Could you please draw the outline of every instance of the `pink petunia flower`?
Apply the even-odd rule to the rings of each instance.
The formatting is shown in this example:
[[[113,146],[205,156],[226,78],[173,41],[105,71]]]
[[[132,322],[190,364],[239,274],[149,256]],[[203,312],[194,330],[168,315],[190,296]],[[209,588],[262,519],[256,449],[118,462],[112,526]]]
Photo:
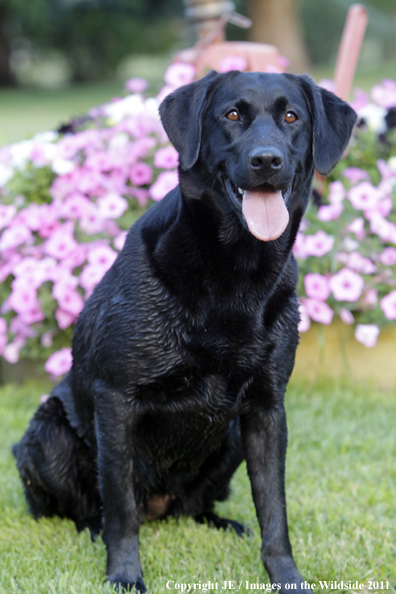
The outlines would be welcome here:
[[[25,311],[20,313],[20,317],[23,322],[24,323],[28,325],[34,324],[34,323],[43,321],[45,318],[44,314],[38,305],[37,306]]]
[[[375,208],[380,198],[380,194],[377,188],[370,183],[365,181],[351,188],[348,192],[348,198],[352,204],[355,209],[362,210],[372,209]]]
[[[342,203],[346,195],[346,191],[344,186],[341,181],[336,181],[329,184],[329,193],[328,197],[330,204],[334,204],[333,205]]]
[[[14,224],[8,228],[4,230],[0,238],[0,252],[12,249],[17,247],[25,243],[30,243],[32,237],[30,229],[26,226],[22,224]]]
[[[376,163],[381,176],[382,180],[388,180],[394,177],[396,177],[396,171],[395,171],[382,159],[378,159]]]
[[[303,233],[299,232],[298,231],[293,247],[293,253],[296,258],[301,259],[306,259],[307,255],[305,247],[305,243],[306,237]]]
[[[99,211],[100,216],[104,218],[115,219],[119,218],[128,208],[128,203],[126,199],[119,195],[115,193],[110,193],[106,195],[101,197],[97,199],[97,204]]]
[[[157,179],[154,183],[149,190],[150,195],[153,200],[158,201],[162,199],[166,194],[176,187],[179,182],[178,175],[176,171],[165,171],[160,174]]]
[[[46,279],[45,273],[40,261],[37,260],[31,257],[26,257],[15,265],[13,271],[15,278],[12,285],[14,289],[18,285],[23,284],[32,286],[37,289]]]
[[[76,318],[74,315],[68,312],[62,310],[58,308],[55,312],[55,318],[57,322],[60,329],[63,330],[69,327],[75,322]]]
[[[343,177],[347,178],[352,184],[355,184],[360,181],[367,180],[369,179],[369,175],[367,171],[364,170],[357,167],[349,167],[342,171],[342,173]]]
[[[12,342],[6,345],[3,349],[2,355],[7,362],[14,364],[19,361],[20,351],[24,345],[26,341],[26,339],[18,335]]]
[[[49,238],[56,229],[60,227],[60,222],[59,224],[58,217],[62,215],[57,209],[57,204],[58,203],[54,202],[50,205],[44,204],[40,206],[40,210],[39,215],[40,221],[38,231],[39,236],[43,238]]]
[[[367,289],[363,297],[362,301],[362,305],[366,308],[370,309],[374,309],[377,306],[378,302],[378,292],[376,289],[370,288],[368,289]]]
[[[49,357],[44,366],[46,371],[50,374],[54,376],[60,376],[66,373],[71,369],[72,363],[72,355],[71,348],[64,348],[54,353]]]
[[[358,272],[365,274],[373,274],[377,272],[377,268],[374,264],[370,259],[363,256],[358,252],[351,252],[348,256],[346,262],[347,267]]]
[[[390,320],[396,319],[396,290],[394,290],[380,300],[380,306],[386,318]]]
[[[331,277],[329,282],[331,291],[337,301],[343,301],[354,302],[358,300],[362,293],[364,285],[364,281],[362,277],[348,268],[344,268]]]
[[[380,262],[385,265],[388,266],[392,266],[396,264],[396,249],[391,247],[386,247],[382,252],[379,257]]]
[[[62,291],[59,290],[61,285],[57,285],[58,290],[57,293],[57,299],[60,309],[76,317],[82,310],[84,306],[84,301],[81,295],[74,289],[66,285],[62,287]]]
[[[351,325],[354,323],[354,319],[353,315],[350,310],[349,310],[345,308],[340,308],[339,313],[340,317],[343,323],[347,325]]]
[[[47,240],[44,247],[45,253],[57,259],[61,260],[77,249],[78,245],[73,236],[73,231],[74,225],[72,222],[68,222],[57,228]]]
[[[154,166],[161,169],[173,169],[177,168],[179,156],[177,151],[172,145],[167,147],[161,148],[155,153],[154,158]]]
[[[37,204],[33,203],[21,210],[20,210],[15,220],[15,221],[24,225],[34,232],[40,229],[42,218],[41,209],[42,207]]]
[[[374,324],[357,324],[355,331],[355,337],[357,341],[358,341],[368,348],[372,348],[377,344],[377,340],[380,332],[380,330],[378,326]]]
[[[36,336],[36,331],[31,326],[26,323],[20,315],[18,315],[11,320],[10,325],[10,334],[16,334],[22,337],[27,338]]]
[[[310,318],[315,321],[323,324],[327,325],[331,324],[334,314],[334,311],[330,308],[326,302],[313,299],[305,299],[304,302],[305,309]]]
[[[133,166],[130,172],[129,178],[132,184],[138,186],[149,184],[151,182],[153,175],[153,170],[151,166],[142,162],[140,162]]]
[[[37,292],[35,287],[31,285],[20,285],[13,289],[8,299],[8,306],[16,312],[21,314],[27,311],[40,308],[37,299]]]
[[[396,244],[396,225],[383,217],[378,213],[374,213],[370,219],[370,227],[371,231],[380,237],[384,241],[394,243]]]
[[[218,71],[223,73],[231,71],[243,71],[247,69],[248,65],[247,60],[241,56],[237,55],[231,55],[227,56],[220,61],[218,65]]]
[[[126,90],[131,93],[141,93],[147,89],[149,85],[148,81],[146,79],[138,77],[134,77],[126,81],[124,86]]]
[[[112,265],[117,257],[117,253],[110,247],[106,245],[96,245],[89,249],[88,256],[88,263],[94,266],[102,267],[104,271],[108,270]]]
[[[0,204],[0,229],[7,227],[15,216],[17,212],[16,206],[14,205],[4,205]]]
[[[306,255],[319,257],[323,256],[333,249],[335,240],[334,237],[327,234],[324,231],[320,230],[315,233],[316,234],[306,236],[305,241],[305,251]]]
[[[89,207],[90,203],[89,199],[83,195],[77,192],[73,192],[62,204],[60,207],[60,213],[62,217],[69,219],[75,219],[79,220],[85,213]]]
[[[311,325],[311,322],[309,317],[306,311],[304,304],[300,303],[299,305],[299,309],[300,319],[298,326],[298,331],[301,333],[308,331]]]
[[[40,341],[43,346],[43,347],[48,348],[52,346],[53,342],[54,331],[48,330],[41,335]]]
[[[80,276],[80,285],[86,290],[86,299],[92,294],[93,290],[103,277],[105,273],[105,269],[101,266],[89,264],[90,265],[85,266]]]
[[[390,79],[384,79],[381,85],[375,85],[371,90],[371,96],[374,102],[378,105],[387,109],[389,109],[396,106],[396,82]]]
[[[357,111],[366,106],[369,102],[369,98],[368,94],[361,89],[360,88],[356,88],[355,90],[354,88],[354,100],[350,102],[351,107],[356,111]]]
[[[106,225],[106,221],[101,215],[97,206],[91,203],[85,212],[81,219],[79,223],[80,227],[83,231],[89,235],[93,235],[104,231]]]
[[[330,294],[330,290],[328,281],[326,277],[318,273],[307,273],[304,278],[305,292],[308,297],[322,301],[324,301],[328,298]]]
[[[119,251],[121,251],[125,243],[128,232],[127,231],[123,231],[113,240],[113,244],[115,248]]]
[[[184,85],[191,83],[194,79],[196,73],[196,69],[192,64],[184,63],[177,63],[177,62],[170,65],[166,71],[164,77],[165,82],[171,87],[177,88]]]
[[[360,241],[364,238],[366,234],[364,228],[364,219],[361,217],[359,217],[355,219],[346,227],[346,230],[356,235],[356,236]]]
[[[72,252],[66,257],[61,261],[60,266],[65,269],[71,271],[74,269],[83,265],[86,259],[86,248],[84,244],[79,244],[79,248]]]
[[[318,219],[322,221],[330,221],[338,219],[343,211],[343,206],[340,202],[328,205],[321,205],[318,210],[317,215]]]
[[[14,252],[6,254],[8,255],[7,261],[3,264],[0,260],[0,282],[4,282],[9,275],[13,273],[13,269],[16,264],[22,260],[22,256],[19,254]]]

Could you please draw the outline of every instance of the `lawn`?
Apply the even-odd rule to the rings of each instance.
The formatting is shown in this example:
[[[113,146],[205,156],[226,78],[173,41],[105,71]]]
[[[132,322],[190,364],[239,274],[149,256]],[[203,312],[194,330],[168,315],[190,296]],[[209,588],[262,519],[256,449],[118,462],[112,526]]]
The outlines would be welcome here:
[[[306,581],[319,584],[315,592],[321,591],[319,581],[357,581],[367,585],[369,581],[383,582],[384,589],[359,590],[368,594],[374,591],[396,592],[396,521],[394,492],[396,480],[396,392],[380,392],[369,386],[350,386],[327,381],[312,385],[294,382],[289,388],[287,398],[289,441],[287,468],[288,510],[291,540],[297,564]],[[0,389],[0,593],[49,594],[84,594],[111,592],[111,588],[103,583],[105,575],[105,550],[101,539],[92,544],[88,532],[77,534],[71,521],[57,519],[44,519],[37,523],[27,513],[21,486],[10,450],[11,445],[21,437],[42,393],[48,390],[48,386],[31,383],[23,387],[8,385]],[[174,591],[166,588],[167,580],[191,583],[217,582],[220,590],[224,580],[235,580],[243,592],[256,591],[245,587],[245,581],[268,583],[268,577],[261,565],[259,531],[244,465],[234,477],[232,498],[218,506],[219,513],[249,525],[253,533],[250,538],[240,539],[230,532],[220,533],[205,526],[198,526],[190,519],[143,525],[141,532],[141,556],[146,583],[151,593]]]

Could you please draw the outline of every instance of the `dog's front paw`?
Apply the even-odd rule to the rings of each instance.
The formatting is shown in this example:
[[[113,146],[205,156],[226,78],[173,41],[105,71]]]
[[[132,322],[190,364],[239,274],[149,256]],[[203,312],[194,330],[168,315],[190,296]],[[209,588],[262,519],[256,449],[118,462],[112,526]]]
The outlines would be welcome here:
[[[272,584],[277,584],[278,589],[278,594],[290,594],[290,591],[297,592],[306,592],[302,587],[304,582],[291,556],[272,556],[264,559],[264,564],[269,574]]]
[[[130,593],[134,592],[143,593],[147,592],[143,579],[140,575],[134,582],[124,580],[123,578],[115,577],[109,577],[107,581],[115,587],[115,591],[118,594],[129,592]]]

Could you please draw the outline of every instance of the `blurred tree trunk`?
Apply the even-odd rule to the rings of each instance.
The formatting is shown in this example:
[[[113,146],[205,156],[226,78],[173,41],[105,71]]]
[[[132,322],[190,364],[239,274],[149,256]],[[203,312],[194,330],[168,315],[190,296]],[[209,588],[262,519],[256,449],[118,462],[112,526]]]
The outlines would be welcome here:
[[[305,47],[300,16],[300,9],[298,0],[249,0],[249,15],[253,22],[253,26],[250,33],[250,40],[252,41],[271,44],[277,47],[280,51],[290,62],[290,66],[289,70],[297,74],[305,72],[309,69],[309,58]]]
[[[4,4],[0,4],[0,86],[6,86],[15,85],[15,80],[13,74],[10,67],[10,51],[9,42],[6,34],[5,27],[6,20],[7,14],[7,9]]]

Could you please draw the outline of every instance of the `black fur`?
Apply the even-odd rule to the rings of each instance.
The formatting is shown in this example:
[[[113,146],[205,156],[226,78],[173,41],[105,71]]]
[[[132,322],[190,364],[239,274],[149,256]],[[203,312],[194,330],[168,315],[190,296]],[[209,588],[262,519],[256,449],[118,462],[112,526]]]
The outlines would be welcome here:
[[[145,592],[138,550],[139,525],[143,520],[185,514],[220,528],[233,527],[240,535],[244,529],[239,523],[219,518],[213,511],[214,501],[226,499],[232,475],[245,456],[262,535],[262,559],[272,582],[281,584],[282,594],[288,581],[300,587],[301,577],[293,561],[287,526],[284,485],[287,433],[283,394],[293,367],[298,338],[297,269],[291,250],[308,199],[314,163],[321,173],[328,173],[342,155],[356,118],[352,109],[330,93],[316,87],[308,77],[255,73],[211,73],[201,80],[181,88],[165,99],[160,108],[162,123],[180,155],[180,185],[146,213],[130,230],[124,249],[88,301],[78,321],[73,340],[73,369],[53,391],[49,400],[40,407],[15,452],[31,513],[37,517],[56,514],[73,518],[79,530],[87,525],[95,536],[103,519],[103,538],[107,548],[107,576],[111,583]],[[240,208],[227,187],[227,179],[246,190],[262,186],[285,191],[292,188],[287,204],[290,216],[288,227],[278,240],[263,243],[250,234]],[[251,161],[252,154],[276,154],[276,171],[267,161],[261,168]],[[291,110],[299,117],[293,124],[285,123],[285,114]],[[232,121],[225,116],[231,110],[239,110],[240,121]]]

